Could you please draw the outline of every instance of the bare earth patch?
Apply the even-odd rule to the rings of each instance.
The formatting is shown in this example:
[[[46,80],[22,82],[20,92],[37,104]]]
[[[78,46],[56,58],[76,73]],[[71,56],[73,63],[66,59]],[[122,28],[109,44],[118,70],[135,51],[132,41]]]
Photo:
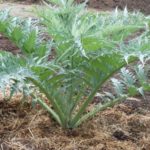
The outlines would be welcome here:
[[[92,8],[94,8],[100,10],[112,10],[116,8],[117,6],[120,9],[124,9],[126,7],[130,10],[132,11],[135,10],[133,11],[137,10],[142,12],[147,15],[150,14],[150,1],[148,0],[89,0],[88,2],[88,6]],[[79,2],[85,1],[83,0],[76,0]]]
[[[19,52],[19,48],[17,48],[15,44],[14,44],[7,38],[0,34],[0,50],[3,50],[11,52],[14,54],[17,54]]]
[[[6,3],[1,3],[0,6],[0,10],[9,9],[10,9],[10,12],[12,16],[27,17],[34,17],[34,14],[32,12],[33,6],[36,6],[32,4],[33,5],[29,4],[24,5],[26,4],[14,3],[8,3],[4,2]]]

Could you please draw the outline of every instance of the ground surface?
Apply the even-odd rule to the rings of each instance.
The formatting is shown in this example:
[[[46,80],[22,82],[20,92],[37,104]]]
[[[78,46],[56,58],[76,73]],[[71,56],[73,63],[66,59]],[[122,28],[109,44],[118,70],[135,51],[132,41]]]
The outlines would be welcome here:
[[[33,17],[34,16],[32,12],[30,11],[32,11],[34,6],[36,6],[34,4],[30,4],[18,3],[7,2],[3,3],[0,3],[0,10],[9,9],[10,9],[11,15],[15,16],[24,17]]]
[[[131,10],[139,10],[146,14],[150,14],[150,0],[90,0],[89,2],[89,6],[93,8],[96,8],[102,10],[108,10],[113,9],[117,7],[120,9],[124,9],[124,8],[126,5],[128,9]]]
[[[128,9],[133,11],[138,10],[146,14],[146,15],[150,14],[150,0],[89,0],[88,5],[89,7],[94,8],[100,10],[112,10],[116,8],[117,6],[119,9],[123,9],[127,6]],[[31,2],[36,2],[41,0],[25,0],[17,1],[17,3],[7,3],[10,2],[14,1],[12,0],[6,0],[8,1],[3,0],[5,3],[1,4],[0,5],[0,9],[8,8],[8,7],[12,8],[12,14],[14,15],[28,17],[26,16],[31,16],[32,18],[33,14],[30,12],[32,9],[33,4],[34,5],[38,3],[33,3]],[[81,2],[85,0],[76,0],[77,2]],[[32,6],[31,5],[32,3]]]
[[[14,97],[13,100],[8,103],[6,103],[0,95],[0,150],[20,150],[18,149],[25,150],[150,150],[150,106],[149,102],[150,98],[150,93],[146,93],[146,100],[143,100],[140,96],[136,98],[131,98],[127,100],[122,104],[120,104],[103,112],[99,113],[92,119],[88,121],[78,128],[74,130],[64,131],[51,119],[47,113],[38,106],[36,109],[32,109],[29,103],[20,104],[20,95]],[[24,11],[30,9],[31,5],[5,3],[0,5],[0,9],[10,6],[12,7],[12,15],[17,16],[21,16],[25,17],[32,16],[32,12]],[[104,10],[111,9],[115,7],[113,4],[119,3],[119,0],[103,0],[105,1],[100,0],[98,1],[93,1],[90,5],[95,7],[96,6]],[[6,38],[0,35],[0,49],[6,50],[16,53],[20,50]],[[137,3],[133,0],[131,1],[127,0],[127,2],[132,2],[134,5],[131,5],[130,8],[138,8],[134,6],[140,3],[143,5],[138,5],[138,7],[142,6],[141,9],[150,10],[148,0],[147,1],[147,6],[143,1],[137,0]],[[112,88],[107,85],[106,84],[107,89]],[[120,3],[124,3],[121,0]]]
[[[48,114],[39,107],[32,109],[29,103],[25,103],[22,106],[19,101],[19,95],[18,98],[16,97],[9,103],[5,103],[2,99],[0,102],[0,144],[1,150],[13,149],[16,150],[22,149],[23,150],[149,150],[150,146],[150,107],[143,102],[141,98],[131,98],[124,103],[97,114],[94,118],[85,123],[77,129],[65,131],[60,128],[49,116]]]

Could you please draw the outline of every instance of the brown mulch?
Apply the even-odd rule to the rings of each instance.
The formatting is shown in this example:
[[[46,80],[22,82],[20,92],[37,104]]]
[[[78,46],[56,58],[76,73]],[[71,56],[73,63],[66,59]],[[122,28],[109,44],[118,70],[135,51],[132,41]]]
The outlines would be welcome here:
[[[76,129],[66,131],[60,128],[54,120],[52,120],[48,113],[42,110],[38,105],[36,109],[31,107],[30,103],[26,102],[24,104],[20,104],[19,100],[19,96],[15,96],[13,100],[8,103],[4,101],[0,101],[0,145],[2,149],[7,150],[11,149],[16,150],[20,149],[27,150],[31,149],[34,150],[73,150],[138,150],[136,149],[145,150],[149,150],[150,146],[150,107],[148,108],[144,107],[143,103],[144,102],[137,98],[131,98],[124,103],[108,109],[98,114],[92,119],[83,124]]]

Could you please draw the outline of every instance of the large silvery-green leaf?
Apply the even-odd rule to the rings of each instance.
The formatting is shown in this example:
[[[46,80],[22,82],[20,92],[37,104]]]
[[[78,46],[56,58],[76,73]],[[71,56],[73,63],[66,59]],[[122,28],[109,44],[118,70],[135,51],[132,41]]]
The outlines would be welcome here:
[[[100,102],[97,106],[93,106],[93,109],[88,112],[87,109],[91,103],[95,95],[102,87],[104,83],[108,80],[123,67],[132,62],[139,60],[144,64],[146,59],[150,57],[150,49],[149,44],[150,40],[149,35],[149,18],[139,13],[129,13],[126,8],[123,12],[116,10],[112,13],[90,12],[83,7],[83,5],[76,5],[72,3],[72,0],[66,1],[52,0],[57,7],[50,6],[47,8],[39,9],[38,13],[40,17],[43,31],[48,33],[53,43],[52,47],[56,53],[54,58],[50,60],[43,58],[48,57],[44,50],[38,49],[36,37],[39,35],[31,28],[27,28],[27,32],[23,32],[23,34],[31,35],[30,39],[27,35],[23,41],[25,42],[18,43],[22,39],[18,32],[20,28],[20,24],[18,25],[13,39],[9,31],[7,35],[11,38],[23,48],[25,55],[19,55],[18,57],[11,55],[10,63],[6,63],[9,57],[4,54],[2,54],[4,61],[1,61],[0,67],[4,76],[7,74],[15,80],[20,77],[19,83],[30,83],[34,89],[31,95],[43,108],[47,110],[60,125],[64,128],[73,128],[77,126],[100,110],[103,110],[114,105],[119,102],[124,98],[118,94],[119,98],[108,99],[103,106]],[[50,103],[45,102],[39,94],[39,93],[43,93]],[[13,19],[13,27],[11,23],[11,30],[12,32],[16,24],[15,19]],[[20,76],[18,69],[26,72]],[[14,64],[14,70],[9,69],[11,64]],[[133,94],[134,89],[130,87],[129,92]],[[13,76],[15,70],[16,76]]]

